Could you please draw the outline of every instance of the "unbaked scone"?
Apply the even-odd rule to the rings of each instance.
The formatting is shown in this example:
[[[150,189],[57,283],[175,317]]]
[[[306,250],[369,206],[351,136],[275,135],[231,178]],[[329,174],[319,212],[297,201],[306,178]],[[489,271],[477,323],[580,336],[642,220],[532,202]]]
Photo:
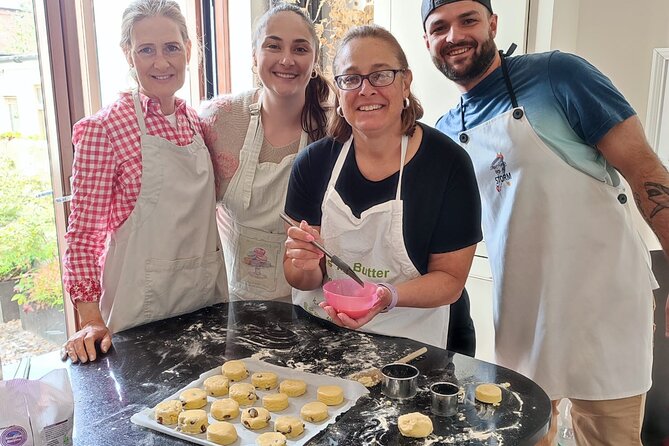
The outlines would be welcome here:
[[[208,425],[208,419],[206,411],[201,409],[195,409],[193,410],[186,410],[180,413],[178,417],[178,425],[177,429],[185,433],[198,434],[206,432]]]
[[[281,382],[279,386],[279,392],[284,393],[290,397],[298,397],[306,393],[307,386],[306,382],[302,380],[288,379]]]
[[[259,446],[286,446],[286,437],[282,434],[278,432],[267,432],[258,436],[255,443]]]
[[[427,416],[418,412],[415,412],[403,415],[398,417],[398,426],[401,434],[406,437],[417,438],[424,438],[431,434],[433,430],[433,425],[431,419]]]
[[[233,424],[228,422],[220,421],[211,424],[207,429],[207,440],[208,440],[220,445],[229,445],[235,442],[238,437],[236,429]]]
[[[222,421],[231,419],[236,418],[239,414],[239,403],[231,398],[228,398],[219,400],[213,402],[210,409],[210,413],[213,418],[217,420]]]
[[[201,389],[197,388],[191,388],[187,389],[180,393],[179,398],[183,405],[183,409],[199,409],[207,405],[207,395],[205,391]]]
[[[287,408],[289,404],[288,397],[285,393],[276,393],[274,394],[269,394],[262,397],[262,406],[271,412],[276,412],[281,411]]]
[[[229,379],[222,375],[216,375],[208,378],[204,380],[203,386],[206,392],[211,396],[217,397],[227,395],[229,388]]]
[[[245,406],[252,405],[257,399],[257,395],[255,392],[255,388],[252,384],[246,383],[236,383],[229,387],[229,397],[233,399],[238,402],[240,406]]]
[[[267,426],[271,418],[271,416],[268,410],[264,408],[260,407],[253,407],[245,409],[241,412],[241,421],[243,425],[249,429],[255,430],[263,428]]]
[[[277,373],[269,372],[255,372],[251,377],[252,383],[257,389],[262,390],[269,390],[273,389],[277,387],[278,379]]]
[[[286,438],[296,438],[304,432],[305,426],[302,420],[296,417],[292,416],[281,416],[276,419],[274,426],[276,431],[284,434]]]
[[[328,412],[327,405],[319,401],[316,401],[305,404],[301,409],[300,414],[303,420],[310,422],[318,422],[324,420],[328,417]]]
[[[222,366],[222,374],[227,377],[232,381],[239,381],[244,379],[248,377],[248,372],[245,365],[243,361],[239,360],[231,360],[225,362]]]
[[[183,410],[183,406],[181,400],[168,400],[160,403],[155,407],[154,412],[155,417],[156,421],[160,424],[167,425],[173,425],[177,423],[179,413]]]
[[[502,396],[501,388],[494,384],[481,384],[476,387],[475,392],[475,396],[476,400],[484,403],[493,404],[497,404],[501,402]]]
[[[322,386],[318,387],[317,392],[317,397],[318,401],[322,402],[327,405],[332,406],[337,405],[342,403],[344,398],[343,390],[340,386],[334,385],[329,385],[327,386]]]

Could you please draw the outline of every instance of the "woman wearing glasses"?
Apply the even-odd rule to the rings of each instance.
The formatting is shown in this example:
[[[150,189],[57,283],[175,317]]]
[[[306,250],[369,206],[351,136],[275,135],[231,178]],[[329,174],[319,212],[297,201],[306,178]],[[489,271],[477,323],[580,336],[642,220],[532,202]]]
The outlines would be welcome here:
[[[407,337],[444,348],[447,344],[449,305],[461,297],[477,243],[481,240],[479,195],[471,163],[465,152],[451,140],[434,129],[416,122],[423,114],[422,107],[410,91],[412,76],[404,53],[395,38],[379,26],[363,26],[350,30],[342,40],[333,61],[336,85],[336,111],[328,130],[330,136],[309,146],[297,159],[293,167],[287,195],[286,213],[301,224],[288,230],[284,268],[288,282],[298,290],[293,296],[294,303],[323,318],[328,317],[340,326],[383,334]],[[321,240],[328,248],[353,266],[365,281],[379,283],[377,294],[379,301],[368,314],[356,320],[323,304],[321,286],[325,279],[341,276],[308,241]]]

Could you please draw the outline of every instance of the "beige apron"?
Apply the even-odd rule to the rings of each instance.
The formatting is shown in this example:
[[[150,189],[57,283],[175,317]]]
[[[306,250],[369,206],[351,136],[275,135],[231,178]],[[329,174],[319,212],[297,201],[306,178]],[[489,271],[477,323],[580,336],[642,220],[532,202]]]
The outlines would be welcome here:
[[[215,195],[212,167],[208,152],[200,136],[195,134],[193,142],[186,146],[179,146],[162,138],[147,134],[144,118],[137,91],[133,95],[138,124],[141,131],[142,176],[140,193],[130,217],[111,235],[102,275],[103,292],[100,305],[102,315],[111,332],[118,332],[135,326],[189,312],[227,300],[226,274],[219,246],[215,220]]]
[[[635,228],[626,202],[630,196],[622,187],[614,187],[593,178],[568,165],[539,138],[516,99],[503,61],[503,68],[513,109],[459,135],[460,142],[472,158],[483,204],[483,230],[494,282],[494,314],[497,362],[532,378],[554,399],[566,397],[593,400],[622,398],[640,394],[648,390],[651,384],[652,342],[652,289],[656,284],[650,271],[649,254]]]
[[[225,255],[228,274],[230,298],[234,300],[279,300],[290,302],[291,288],[285,278],[283,268],[286,234],[283,222],[278,214],[283,211],[291,168],[296,154],[284,157],[280,163],[259,163],[258,159],[264,140],[264,134],[260,115],[261,97],[258,102],[250,105],[251,118],[240,156],[239,166],[228,187],[217,212],[217,220]],[[298,151],[305,147],[308,141],[307,133],[303,131],[301,137]]]
[[[352,143],[352,136],[344,145],[334,167],[322,204],[321,237],[326,247],[351,265],[365,281],[397,284],[419,277],[419,273],[410,259],[404,244],[403,227],[403,204],[401,198],[402,178],[408,143],[408,139],[405,135],[402,139],[401,163],[398,186],[395,199],[374,206],[363,212],[359,219],[354,215],[334,188]],[[381,313],[359,330],[367,332],[405,337],[446,349],[449,315],[449,305],[436,308],[414,308],[398,307],[386,313]],[[326,319],[327,315],[318,305],[323,299],[322,288],[309,292],[293,290],[293,303],[301,306],[316,316]],[[346,277],[327,261],[327,277],[334,278]],[[365,275],[363,271],[373,271],[375,277],[371,278]],[[378,280],[379,272],[383,272],[384,279]]]

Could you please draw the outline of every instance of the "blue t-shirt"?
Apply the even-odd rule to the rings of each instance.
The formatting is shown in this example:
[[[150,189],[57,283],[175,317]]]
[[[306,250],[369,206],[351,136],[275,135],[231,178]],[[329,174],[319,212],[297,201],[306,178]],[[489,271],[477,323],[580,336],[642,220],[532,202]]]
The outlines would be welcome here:
[[[545,144],[570,165],[599,180],[615,186],[619,184],[618,174],[607,162],[595,146],[605,134],[617,124],[635,114],[631,106],[606,76],[585,60],[575,55],[555,51],[546,53],[522,55],[506,59],[511,81],[519,106],[524,107],[528,119],[535,131]],[[457,141],[459,132],[479,125],[511,109],[512,105],[504,79],[501,66],[461,97],[461,103],[439,119],[435,127]],[[460,114],[464,107],[464,123]]]

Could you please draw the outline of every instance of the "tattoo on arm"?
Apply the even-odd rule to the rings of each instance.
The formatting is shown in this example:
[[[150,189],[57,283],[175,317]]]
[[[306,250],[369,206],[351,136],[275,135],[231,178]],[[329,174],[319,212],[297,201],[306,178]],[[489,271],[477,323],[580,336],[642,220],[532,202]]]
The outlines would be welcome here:
[[[669,187],[663,185],[658,183],[650,182],[646,182],[644,185],[649,200],[656,204],[649,217],[649,218],[653,218],[656,214],[665,209],[669,209]]]

